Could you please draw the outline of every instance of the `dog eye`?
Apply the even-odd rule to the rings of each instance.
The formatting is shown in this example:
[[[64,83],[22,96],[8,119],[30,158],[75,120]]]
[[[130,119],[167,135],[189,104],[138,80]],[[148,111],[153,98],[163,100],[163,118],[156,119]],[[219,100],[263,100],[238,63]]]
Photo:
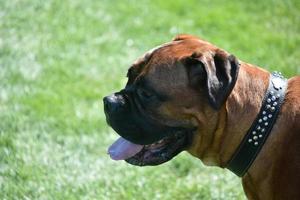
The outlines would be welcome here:
[[[154,97],[155,95],[149,91],[148,91],[144,89],[139,88],[138,91],[137,90],[139,96],[144,99],[150,99]]]

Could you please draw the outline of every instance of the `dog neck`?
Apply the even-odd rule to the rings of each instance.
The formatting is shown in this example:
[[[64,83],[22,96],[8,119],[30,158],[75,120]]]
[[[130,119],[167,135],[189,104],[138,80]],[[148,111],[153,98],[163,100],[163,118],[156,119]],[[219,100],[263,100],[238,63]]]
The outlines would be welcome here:
[[[263,99],[268,86],[269,77],[269,73],[260,68],[251,65],[246,63],[241,63],[239,74],[235,85],[225,104],[219,112],[204,111],[204,114],[196,118],[206,118],[203,120],[200,119],[197,121],[209,123],[199,127],[208,127],[204,130],[203,128],[199,129],[194,140],[198,144],[193,144],[196,148],[189,150],[191,154],[201,159],[204,164],[212,166],[219,166],[224,168],[242,140],[259,112]],[[217,121],[215,120],[211,123],[209,119],[218,119]]]
[[[266,92],[269,84],[269,73],[262,69],[246,63],[241,63],[239,75],[235,86],[228,98],[225,105],[217,112],[212,112],[212,110],[202,112],[198,111],[197,122],[200,127],[195,134],[194,142],[188,152],[202,160],[204,164],[217,166],[225,168],[256,118],[260,110]],[[249,199],[273,199],[274,192],[283,186],[288,185],[290,179],[284,179],[287,174],[291,177],[295,177],[293,181],[299,180],[297,164],[286,164],[291,160],[297,159],[296,155],[298,150],[297,147],[299,139],[299,134],[292,134],[300,131],[299,119],[300,121],[299,108],[300,99],[294,97],[299,96],[300,90],[292,90],[292,88],[297,88],[300,82],[299,76],[298,78],[289,79],[285,99],[285,103],[281,108],[281,113],[278,117],[272,131],[258,155],[242,179],[244,190]],[[291,153],[286,153],[289,146],[296,150]],[[299,156],[298,161],[293,163],[300,163]]]
[[[242,63],[237,82],[233,90],[229,96],[226,103],[225,107],[223,110],[223,116],[225,111],[226,115],[226,123],[224,123],[225,127],[222,129],[224,130],[222,134],[223,136],[220,146],[219,157],[220,163],[218,164],[222,167],[226,167],[225,166],[236,150],[245,136],[248,130],[257,116],[261,108],[263,100],[269,84],[269,73],[262,69],[251,65],[246,63]]]
[[[241,63],[238,77],[235,85],[224,106],[217,112],[213,112],[208,108],[201,115],[197,116],[200,125],[202,121],[206,124],[203,124],[198,127],[206,127],[205,129],[200,128],[195,136],[194,143],[195,141],[194,147],[189,150],[191,154],[201,159],[204,164],[212,166],[219,166],[224,168],[240,143],[259,112],[263,99],[268,86],[269,77],[269,73],[262,69],[246,63]],[[210,120],[208,119],[218,119],[216,120]]]
[[[299,126],[297,121],[297,111],[299,108],[294,98],[292,103],[285,103],[281,108],[281,113],[277,118],[276,123],[265,143],[263,147],[250,167],[242,179],[244,189],[249,199],[273,199],[274,191],[290,183],[276,185],[275,182],[285,177],[279,169],[283,169],[294,177],[297,171],[297,165],[293,165],[289,166],[287,162],[294,159],[293,154],[286,153],[286,148],[292,146],[297,141],[297,134],[293,134],[295,130],[299,130]],[[242,77],[232,92],[227,101],[224,113],[226,113],[226,122],[223,128],[223,139],[219,149],[219,166],[225,167],[240,144],[257,115],[262,105],[263,99],[269,84],[269,73],[260,69],[247,64],[243,64],[242,71]],[[285,101],[291,102],[290,98],[296,96],[295,91],[289,90],[289,87],[293,88],[297,81],[295,79],[288,82],[289,86],[286,92]],[[274,181],[274,185],[269,183]],[[289,140],[286,138],[295,138]],[[291,168],[284,166],[287,165]]]
[[[223,113],[226,113],[226,122],[223,128],[223,139],[219,151],[219,167],[225,167],[245,136],[249,128],[252,124],[260,110],[266,92],[269,84],[269,73],[261,69],[248,64],[242,64],[239,78],[236,85],[228,99],[225,107]],[[270,153],[275,153],[274,150],[270,152],[265,149],[275,149],[278,144],[278,138],[283,136],[279,134],[280,130],[274,130],[275,133],[271,134],[266,143],[266,148],[261,151],[243,178],[243,186],[248,198],[255,199],[270,199],[271,189],[270,186],[266,184],[266,180],[271,180],[273,175],[272,169],[277,160],[280,155],[279,154],[270,156]],[[261,188],[264,188],[262,193]]]

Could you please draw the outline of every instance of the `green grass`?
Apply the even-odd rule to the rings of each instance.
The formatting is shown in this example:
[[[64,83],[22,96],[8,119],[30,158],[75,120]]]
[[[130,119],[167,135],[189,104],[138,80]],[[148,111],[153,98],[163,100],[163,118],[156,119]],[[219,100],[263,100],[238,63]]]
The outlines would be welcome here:
[[[139,168],[120,162],[112,161],[106,154],[106,148],[118,137],[106,124],[102,107],[102,97],[122,88],[126,80],[125,76],[128,66],[145,51],[159,44],[168,41],[178,33],[189,33],[197,35],[229,51],[242,60],[261,66],[269,70],[280,70],[289,77],[300,72],[299,58],[300,34],[300,3],[296,0],[289,0],[217,1],[177,0],[172,1],[158,0],[132,1],[114,0],[87,1],[75,0],[60,1],[56,0],[43,1],[35,0],[1,0],[0,5],[0,199],[133,199],[245,199],[239,179],[227,170],[203,166],[201,162],[186,153],[182,153],[172,161],[160,166]]]

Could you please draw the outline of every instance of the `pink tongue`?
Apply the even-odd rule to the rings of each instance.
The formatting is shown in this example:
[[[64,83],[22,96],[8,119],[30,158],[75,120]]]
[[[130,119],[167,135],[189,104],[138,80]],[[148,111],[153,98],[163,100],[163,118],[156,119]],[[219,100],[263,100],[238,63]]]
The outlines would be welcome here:
[[[113,160],[123,160],[133,156],[139,152],[141,151],[144,146],[132,143],[121,137],[117,140],[109,147],[108,152],[108,153]]]

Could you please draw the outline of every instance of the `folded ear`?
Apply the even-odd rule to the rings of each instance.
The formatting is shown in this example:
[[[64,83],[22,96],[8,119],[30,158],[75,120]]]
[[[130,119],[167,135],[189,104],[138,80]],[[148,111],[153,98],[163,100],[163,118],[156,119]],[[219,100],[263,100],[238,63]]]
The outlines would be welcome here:
[[[195,88],[204,87],[207,92],[208,100],[211,105],[214,109],[219,109],[223,105],[233,88],[237,79],[239,69],[239,65],[238,61],[234,56],[227,53],[221,50],[217,50],[216,52],[212,53],[210,52],[206,54],[194,53],[192,56],[185,59],[185,64],[187,67],[188,74],[191,86]]]

